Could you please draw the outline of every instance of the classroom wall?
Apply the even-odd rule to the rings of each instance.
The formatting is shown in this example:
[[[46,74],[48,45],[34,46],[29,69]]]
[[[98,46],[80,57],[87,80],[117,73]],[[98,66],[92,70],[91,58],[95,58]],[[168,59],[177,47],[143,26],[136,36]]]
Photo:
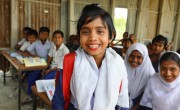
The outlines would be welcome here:
[[[76,34],[76,24],[79,17],[81,11],[84,6],[91,3],[98,3],[113,16],[115,7],[122,7],[128,9],[128,17],[127,21],[126,30],[130,33],[135,33],[136,37],[139,42],[144,42],[152,39],[155,35],[160,34],[166,36],[169,40],[169,42],[174,42],[175,44],[173,47],[174,51],[180,48],[180,45],[178,45],[180,32],[180,15],[179,17],[180,9],[180,0],[37,0],[0,0],[0,47],[13,47],[16,43],[16,42],[22,38],[22,30],[24,26],[29,26],[34,28],[38,30],[40,26],[46,26],[50,27],[51,31],[50,38],[53,31],[57,29],[61,29],[65,35],[65,43],[68,39],[69,35]]]

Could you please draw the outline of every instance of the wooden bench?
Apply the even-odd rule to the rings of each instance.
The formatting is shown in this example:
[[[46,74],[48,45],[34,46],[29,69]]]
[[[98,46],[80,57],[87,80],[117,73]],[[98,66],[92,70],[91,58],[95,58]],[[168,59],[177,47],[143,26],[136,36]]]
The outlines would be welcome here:
[[[48,107],[50,107],[51,109],[52,103],[49,99],[46,93],[44,92],[38,92],[36,86],[35,85],[31,87],[33,94],[34,98],[33,96],[33,110],[36,110],[37,106],[36,103],[37,105],[37,97],[41,99],[43,102],[44,103],[48,105]]]

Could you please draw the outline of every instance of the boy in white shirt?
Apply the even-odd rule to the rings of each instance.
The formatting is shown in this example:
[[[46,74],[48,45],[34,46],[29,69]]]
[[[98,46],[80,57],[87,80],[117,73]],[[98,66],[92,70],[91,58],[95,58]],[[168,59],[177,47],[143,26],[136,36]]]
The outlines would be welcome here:
[[[28,31],[30,32],[27,33],[28,42],[25,42],[21,47],[19,51],[19,53],[25,56],[27,56],[26,49],[37,40],[38,34],[38,32],[36,30],[32,29]],[[37,53],[33,50],[29,52],[32,54],[34,55]]]
[[[54,79],[56,73],[58,69],[64,69],[62,68],[63,66],[63,59],[65,54],[69,53],[69,49],[64,45],[63,40],[64,35],[62,31],[58,30],[56,30],[53,34],[53,39],[52,37],[53,43],[50,50],[48,54],[48,63],[49,69],[46,70],[45,75],[45,79]]]
[[[16,44],[15,48],[18,50],[19,50],[24,43],[28,41],[27,34],[30,29],[31,31],[31,28],[29,27],[24,27],[23,30],[23,39]]]

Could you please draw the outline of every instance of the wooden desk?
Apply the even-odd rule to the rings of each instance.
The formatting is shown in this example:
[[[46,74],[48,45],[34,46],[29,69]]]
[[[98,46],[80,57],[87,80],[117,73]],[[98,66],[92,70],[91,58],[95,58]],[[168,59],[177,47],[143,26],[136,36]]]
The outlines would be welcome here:
[[[47,104],[51,109],[52,103],[49,99],[46,93],[44,92],[38,92],[36,86],[35,85],[31,87],[34,97],[33,102],[33,110],[36,110],[37,106],[36,108],[36,102],[38,96],[45,104]]]
[[[10,64],[16,68],[18,72],[18,82],[19,80],[18,85],[18,110],[21,110],[21,76],[23,71],[39,70],[43,70],[43,71],[48,67],[46,66],[39,66],[27,67],[26,68],[24,64],[22,64],[15,58],[10,57],[10,56],[7,51],[1,51],[1,53],[4,57],[4,59],[7,59],[10,63]],[[6,83],[5,72],[4,71],[6,70],[3,70],[4,74],[4,85]],[[3,65],[4,67],[2,68],[5,68],[5,65]]]

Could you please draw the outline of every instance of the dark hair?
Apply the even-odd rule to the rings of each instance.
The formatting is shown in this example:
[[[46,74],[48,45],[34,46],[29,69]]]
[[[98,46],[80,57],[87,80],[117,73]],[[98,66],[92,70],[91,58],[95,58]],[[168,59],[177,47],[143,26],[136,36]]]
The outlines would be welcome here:
[[[152,41],[152,44],[156,42],[160,42],[163,43],[163,44],[165,48],[168,42],[168,39],[165,37],[161,35],[158,35],[154,37]]]
[[[48,32],[49,34],[50,31],[48,27],[40,27],[39,32],[39,33],[42,32]]]
[[[33,28],[27,27],[25,27],[24,26],[23,31],[27,31],[27,32]]]
[[[38,36],[38,32],[36,30],[32,29],[31,29],[27,32],[27,36],[32,35],[34,35],[37,39]]]
[[[99,17],[102,19],[104,26],[106,23],[109,31],[109,37],[111,38],[108,38],[113,40],[112,41],[114,40],[116,35],[116,31],[111,17],[108,12],[107,12],[103,9],[97,4],[89,4],[91,5],[86,5],[83,9],[81,13],[81,15],[78,21],[77,26],[77,37],[80,37],[80,33],[81,27],[85,24],[87,24],[91,22],[97,18]],[[114,38],[112,39],[112,33],[114,33]]]
[[[132,44],[133,44],[133,40],[129,38],[125,39],[123,39],[123,42],[127,42],[128,41]]]
[[[54,38],[55,34],[61,34],[62,38],[64,38],[64,33],[60,30],[56,30],[55,32],[54,30],[53,36]]]
[[[179,67],[180,69],[180,59],[178,55],[172,52],[167,52],[161,56],[160,60],[160,64],[164,61],[171,60],[175,62],[176,62],[176,63]]]

